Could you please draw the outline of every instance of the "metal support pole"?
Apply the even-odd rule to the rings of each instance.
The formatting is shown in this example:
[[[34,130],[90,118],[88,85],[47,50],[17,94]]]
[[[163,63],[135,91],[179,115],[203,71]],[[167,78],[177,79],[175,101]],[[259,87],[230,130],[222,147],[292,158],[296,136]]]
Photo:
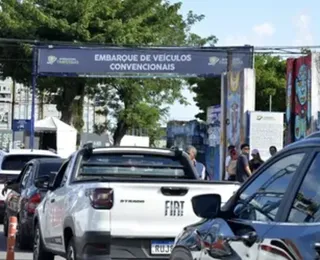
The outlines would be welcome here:
[[[272,95],[269,95],[269,112],[272,112]]]
[[[12,150],[14,148],[15,134],[13,127],[15,115],[15,100],[16,88],[16,84],[15,80],[13,80],[12,87],[12,93],[11,97],[12,95],[11,112],[11,122],[12,138],[12,148],[11,146]]]
[[[37,52],[38,54],[37,48],[35,45],[33,48],[33,58],[32,77],[32,95],[31,114],[31,120],[30,139],[30,149],[34,149],[34,143],[35,131],[34,127],[35,119],[35,98],[36,92],[37,74]]]
[[[225,162],[227,155],[227,116],[226,118],[227,112],[227,101],[228,89],[230,89],[230,85],[231,83],[230,81],[231,77],[230,73],[232,70],[232,52],[230,49],[227,54],[227,84],[223,84],[221,91],[223,91],[223,95],[220,95],[225,99],[221,102],[223,105],[222,109],[223,113],[222,112],[223,117],[222,124],[222,130],[221,128],[222,134],[222,150],[221,148],[222,155],[221,153],[222,158],[221,162],[222,162],[221,166],[222,172],[221,177],[223,181],[225,178]]]

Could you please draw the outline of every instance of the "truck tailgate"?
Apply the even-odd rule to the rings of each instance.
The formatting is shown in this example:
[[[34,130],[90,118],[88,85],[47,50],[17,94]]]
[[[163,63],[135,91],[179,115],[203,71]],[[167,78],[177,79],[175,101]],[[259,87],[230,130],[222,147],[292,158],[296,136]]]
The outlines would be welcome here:
[[[192,207],[191,198],[196,195],[212,193],[220,194],[222,198],[222,203],[226,202],[238,188],[240,186],[230,183],[231,184],[190,183],[123,183],[113,182],[110,186],[114,191],[114,204],[111,210],[111,235],[114,237],[135,237],[158,238],[173,238],[180,232],[183,227],[200,220],[194,213]]]

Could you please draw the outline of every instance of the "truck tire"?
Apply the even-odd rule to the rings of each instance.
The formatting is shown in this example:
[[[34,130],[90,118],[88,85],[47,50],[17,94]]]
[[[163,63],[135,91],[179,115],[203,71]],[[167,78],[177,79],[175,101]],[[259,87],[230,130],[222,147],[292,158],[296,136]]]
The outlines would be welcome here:
[[[33,253],[33,260],[54,260],[55,255],[50,252],[46,251],[43,244],[40,229],[39,225],[37,222],[34,233]]]
[[[32,249],[32,243],[30,243],[30,240],[26,236],[23,228],[21,224],[19,218],[18,220],[18,226],[16,236],[16,244],[18,249],[23,250]]]
[[[193,260],[191,253],[187,249],[180,247],[176,248],[172,251],[172,252],[170,256],[170,260]]]
[[[67,260],[77,260],[74,239],[75,238],[71,237],[68,244],[66,252],[67,252],[66,259]]]

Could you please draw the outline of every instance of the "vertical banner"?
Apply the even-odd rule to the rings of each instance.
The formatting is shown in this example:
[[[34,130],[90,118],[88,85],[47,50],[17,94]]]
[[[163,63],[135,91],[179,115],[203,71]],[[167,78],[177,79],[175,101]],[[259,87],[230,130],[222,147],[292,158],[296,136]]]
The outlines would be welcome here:
[[[241,72],[229,72],[228,76],[230,80],[230,83],[228,87],[227,98],[227,105],[226,109],[227,117],[227,145],[233,145],[237,147],[235,148],[240,148],[240,144],[241,112],[241,89],[240,84]]]
[[[294,141],[298,141],[304,138],[311,133],[311,55],[303,57],[301,57],[295,60],[294,79],[295,96],[294,103]]]
[[[294,112],[293,114],[294,108],[294,95],[295,97],[293,81],[294,59],[287,59],[286,68],[286,83],[287,81],[286,88],[286,137],[285,144],[290,144],[294,139]]]
[[[220,149],[221,127],[221,105],[216,106],[208,107],[207,112],[207,120],[208,130],[207,128],[208,140],[206,158],[206,162],[207,170],[212,180],[219,180],[220,161]]]

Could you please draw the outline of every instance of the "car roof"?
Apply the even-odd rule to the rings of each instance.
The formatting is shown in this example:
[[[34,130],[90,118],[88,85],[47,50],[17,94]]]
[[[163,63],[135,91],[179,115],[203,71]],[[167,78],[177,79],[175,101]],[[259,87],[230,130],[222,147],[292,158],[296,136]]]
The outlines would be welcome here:
[[[320,137],[315,137],[313,138],[306,138],[288,145],[282,150],[286,151],[285,150],[308,147],[320,147]]]
[[[12,149],[8,152],[4,154],[7,155],[43,155],[59,157],[58,155],[48,150],[32,149]]]
[[[38,159],[33,159],[29,162],[33,162],[41,164],[52,163],[62,163],[66,160],[65,159],[59,158],[36,158]]]
[[[122,152],[127,153],[125,152],[132,153],[141,153],[161,155],[173,156],[175,155],[175,151],[171,149],[157,148],[144,147],[132,146],[117,146],[119,147],[114,146],[112,147],[101,147],[93,148],[93,153],[96,154],[105,153],[116,152],[120,153]]]

